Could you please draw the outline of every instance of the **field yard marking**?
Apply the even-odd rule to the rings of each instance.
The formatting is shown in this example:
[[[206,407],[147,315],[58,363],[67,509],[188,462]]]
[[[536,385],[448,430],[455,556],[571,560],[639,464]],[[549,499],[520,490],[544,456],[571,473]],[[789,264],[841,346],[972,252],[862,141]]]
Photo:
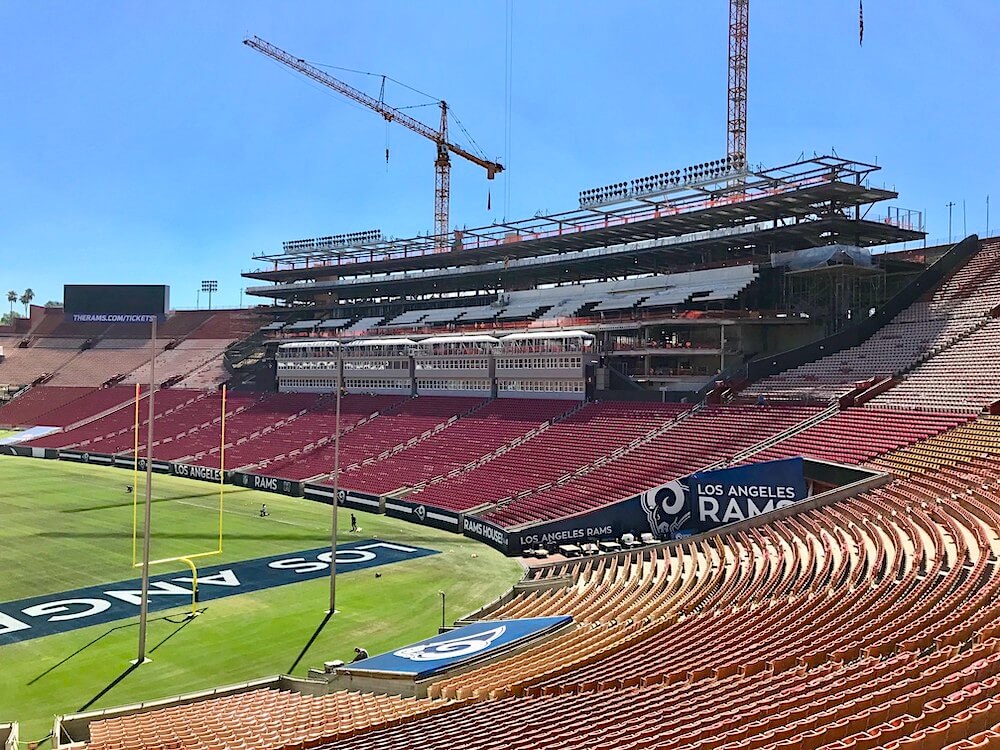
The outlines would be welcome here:
[[[326,528],[321,523],[315,527],[309,526],[299,523],[282,519],[273,518],[273,516],[268,516],[270,522],[282,523],[295,526],[306,529],[312,530],[315,528]],[[206,506],[193,502],[181,500],[176,500],[174,502],[206,510],[211,509]],[[226,509],[225,512],[244,516],[244,512],[240,509]],[[253,514],[249,512],[245,514],[252,518]]]
[[[151,577],[147,603],[150,612],[178,607],[177,597],[191,598],[197,584],[199,603],[233,595],[260,591],[327,576],[333,556],[328,546],[296,552],[291,552],[212,566],[204,569],[195,584],[195,576],[176,571]],[[126,581],[91,586],[75,590],[0,603],[0,646],[95,625],[109,623],[137,616],[142,600],[139,578]],[[349,572],[439,554],[438,550],[371,539],[350,541],[339,549],[336,559],[337,567]]]

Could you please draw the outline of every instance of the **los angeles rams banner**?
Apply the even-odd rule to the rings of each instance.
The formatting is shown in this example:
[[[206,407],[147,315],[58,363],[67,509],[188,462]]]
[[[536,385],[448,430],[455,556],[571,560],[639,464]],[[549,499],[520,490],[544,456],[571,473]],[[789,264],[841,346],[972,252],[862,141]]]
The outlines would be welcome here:
[[[695,531],[704,531],[749,519],[804,500],[808,495],[804,472],[804,463],[801,457],[783,460],[766,462],[717,471],[710,471],[691,475],[686,481],[691,518],[689,527]]]
[[[233,471],[235,472],[227,472],[229,476],[229,481],[232,485],[297,497],[302,496],[302,483],[276,477]],[[214,470],[217,476],[219,470]]]
[[[444,672],[470,661],[481,659],[538,638],[572,622],[571,615],[507,620],[483,621],[428,638],[411,645],[350,664],[340,670],[352,674],[402,675],[422,679]]]
[[[808,496],[803,459],[799,457],[727,469],[703,472],[662,484],[633,497],[579,515],[509,531],[477,517],[463,516],[463,530],[466,535],[484,542],[508,554],[521,554],[525,549],[619,538],[628,531],[636,536],[647,531],[661,541],[712,529],[751,518],[800,501]]]
[[[680,535],[705,531],[748,519],[794,503],[806,498],[808,494],[804,473],[804,462],[801,456],[789,459],[751,464],[734,468],[702,472],[652,488],[638,497],[650,531],[660,539],[669,539]]]

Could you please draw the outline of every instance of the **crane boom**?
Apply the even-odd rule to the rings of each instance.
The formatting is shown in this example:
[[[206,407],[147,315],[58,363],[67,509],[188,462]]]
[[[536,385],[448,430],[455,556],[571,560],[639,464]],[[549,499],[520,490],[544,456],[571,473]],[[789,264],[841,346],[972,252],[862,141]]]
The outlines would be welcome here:
[[[439,102],[441,109],[441,122],[438,130],[359,90],[258,37],[245,37],[243,44],[333,90],[345,97],[370,109],[380,115],[388,122],[394,122],[434,142],[437,146],[435,164],[435,234],[442,237],[449,232],[450,174],[450,154],[454,154],[485,169],[490,181],[505,168],[502,164],[481,157],[448,140],[447,125],[447,104],[443,101]]]

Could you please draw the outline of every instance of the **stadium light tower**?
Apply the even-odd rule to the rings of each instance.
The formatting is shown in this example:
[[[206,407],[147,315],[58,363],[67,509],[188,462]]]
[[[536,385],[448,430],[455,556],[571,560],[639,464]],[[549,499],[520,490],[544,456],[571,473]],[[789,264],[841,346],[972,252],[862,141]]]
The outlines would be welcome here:
[[[211,310],[211,297],[212,293],[218,291],[218,280],[201,280],[201,292],[208,292],[208,309]]]

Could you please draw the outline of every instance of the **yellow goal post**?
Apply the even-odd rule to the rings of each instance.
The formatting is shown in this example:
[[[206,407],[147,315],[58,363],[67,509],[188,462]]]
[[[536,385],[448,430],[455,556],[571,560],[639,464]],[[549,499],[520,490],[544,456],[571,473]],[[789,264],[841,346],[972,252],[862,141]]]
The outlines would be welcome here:
[[[223,552],[224,530],[225,474],[225,456],[227,389],[224,384],[220,390],[221,394],[220,419],[220,461],[218,491],[218,545],[216,549],[166,557],[149,561],[149,565],[159,565],[183,561],[192,571],[192,616],[197,615],[197,568],[193,560],[219,555]],[[133,509],[132,518],[132,568],[142,568],[142,561],[137,559],[137,550],[139,535],[138,529],[139,487],[139,450],[141,389],[137,382],[135,392],[135,400],[132,502]],[[151,456],[146,456],[147,461],[152,460]]]

